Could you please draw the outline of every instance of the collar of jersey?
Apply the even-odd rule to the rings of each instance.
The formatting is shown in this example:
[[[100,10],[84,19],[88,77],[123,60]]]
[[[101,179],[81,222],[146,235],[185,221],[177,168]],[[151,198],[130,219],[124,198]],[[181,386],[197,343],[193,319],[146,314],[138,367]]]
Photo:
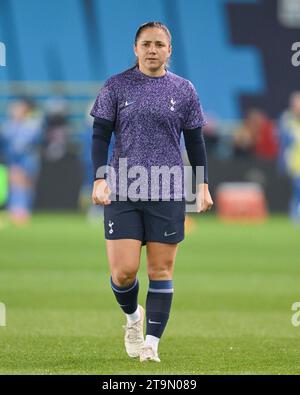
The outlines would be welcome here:
[[[166,72],[165,75],[156,77],[154,76],[149,76],[141,72],[139,68],[138,69],[138,65],[137,67],[136,65],[134,70],[139,76],[145,78],[143,79],[152,80],[160,80],[165,78],[169,75],[169,71],[166,69],[165,68]]]

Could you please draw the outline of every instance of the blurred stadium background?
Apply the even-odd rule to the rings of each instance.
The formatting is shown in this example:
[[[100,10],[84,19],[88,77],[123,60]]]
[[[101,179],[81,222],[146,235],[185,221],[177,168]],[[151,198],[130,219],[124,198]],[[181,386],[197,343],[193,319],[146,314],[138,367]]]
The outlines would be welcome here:
[[[287,170],[282,135],[284,116],[291,114],[290,96],[300,89],[300,68],[292,65],[292,44],[300,40],[300,2],[295,0],[156,0],[152,2],[137,0],[68,0],[45,2],[34,0],[0,0],[0,42],[5,44],[6,66],[0,66],[0,299],[7,307],[7,327],[0,327],[0,373],[159,373],[274,374],[299,373],[299,329],[291,324],[291,306],[299,297],[299,237],[300,207],[299,202],[300,157],[299,142],[293,151],[294,171]],[[133,40],[138,25],[151,20],[160,20],[168,26],[173,36],[172,71],[192,81],[198,92],[209,122],[204,132],[207,147],[211,193],[215,203],[215,211],[208,215],[190,215],[187,225],[187,237],[179,251],[175,273],[176,292],[172,317],[161,348],[162,366],[141,367],[134,361],[128,361],[122,350],[121,314],[115,305],[109,286],[100,209],[90,207],[91,175],[89,152],[91,121],[87,114],[103,82],[110,76],[134,65]],[[31,197],[17,188],[27,183],[18,172],[9,175],[8,134],[13,131],[15,118],[21,117],[22,128],[35,131],[37,139],[31,142],[35,155],[35,161],[24,163],[34,176],[35,193]],[[10,207],[23,202],[32,199],[33,215],[29,223],[19,211],[12,217]],[[141,300],[145,299],[147,284],[146,271],[141,267]],[[26,142],[20,140],[20,147],[26,151]],[[15,200],[9,203],[11,189]]]

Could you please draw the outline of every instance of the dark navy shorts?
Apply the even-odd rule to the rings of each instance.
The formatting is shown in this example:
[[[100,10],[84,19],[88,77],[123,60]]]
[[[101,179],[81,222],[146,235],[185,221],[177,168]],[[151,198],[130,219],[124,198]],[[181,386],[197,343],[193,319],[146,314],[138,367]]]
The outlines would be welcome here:
[[[126,239],[132,239],[141,240],[143,246],[148,242],[156,242],[173,244],[178,243],[184,239],[185,203],[184,199],[181,201],[141,201],[141,200],[134,202],[130,200],[124,201],[112,201],[110,205],[104,206],[104,218],[105,238],[109,240]]]

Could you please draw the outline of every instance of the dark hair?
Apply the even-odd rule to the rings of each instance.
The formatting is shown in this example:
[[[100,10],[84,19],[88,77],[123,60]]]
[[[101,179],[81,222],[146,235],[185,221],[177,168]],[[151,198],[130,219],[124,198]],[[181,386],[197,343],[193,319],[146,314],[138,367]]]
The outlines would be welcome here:
[[[171,43],[172,38],[170,32],[167,27],[167,26],[160,22],[152,21],[153,22],[148,22],[141,25],[138,29],[135,36],[135,45],[137,45],[137,43],[138,39],[142,32],[144,30],[148,28],[157,28],[163,30],[166,34],[168,37],[170,45]]]

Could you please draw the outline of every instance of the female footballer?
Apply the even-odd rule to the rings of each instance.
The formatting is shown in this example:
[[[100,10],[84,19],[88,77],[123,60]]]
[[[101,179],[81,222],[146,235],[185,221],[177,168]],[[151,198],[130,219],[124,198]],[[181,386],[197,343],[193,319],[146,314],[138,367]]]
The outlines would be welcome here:
[[[175,177],[170,177],[168,188],[163,188],[161,184],[153,186],[154,169],[164,167],[180,169],[183,174],[183,166],[180,145],[180,138],[182,130],[188,155],[193,171],[200,165],[204,171],[204,177],[198,185],[196,199],[198,212],[204,212],[210,209],[213,204],[208,187],[207,164],[205,145],[201,129],[205,122],[198,96],[191,82],[169,71],[167,66],[172,50],[170,33],[167,27],[159,22],[150,22],[140,26],[135,35],[134,51],[137,59],[136,66],[108,79],[98,95],[91,112],[94,118],[92,146],[92,156],[95,178],[92,198],[95,205],[104,205],[104,223],[107,253],[111,275],[110,280],[112,290],[119,305],[128,318],[125,327],[125,347],[129,357],[139,357],[141,362],[149,360],[159,362],[158,345],[169,319],[173,293],[173,285],[172,278],[178,243],[184,239],[185,202],[184,191],[178,192],[178,187],[184,183],[174,181]],[[146,245],[147,267],[149,282],[146,304],[146,339],[143,332],[144,310],[138,303],[139,282],[137,278],[142,245]],[[108,167],[115,171],[117,182],[99,170],[106,167],[108,148],[113,130],[115,137],[115,147]],[[144,178],[138,185],[140,199],[129,195],[130,188],[136,183],[130,169],[137,168]],[[120,171],[121,159],[126,161],[128,172]],[[166,190],[169,198],[165,198]],[[124,189],[125,183],[129,188]]]

